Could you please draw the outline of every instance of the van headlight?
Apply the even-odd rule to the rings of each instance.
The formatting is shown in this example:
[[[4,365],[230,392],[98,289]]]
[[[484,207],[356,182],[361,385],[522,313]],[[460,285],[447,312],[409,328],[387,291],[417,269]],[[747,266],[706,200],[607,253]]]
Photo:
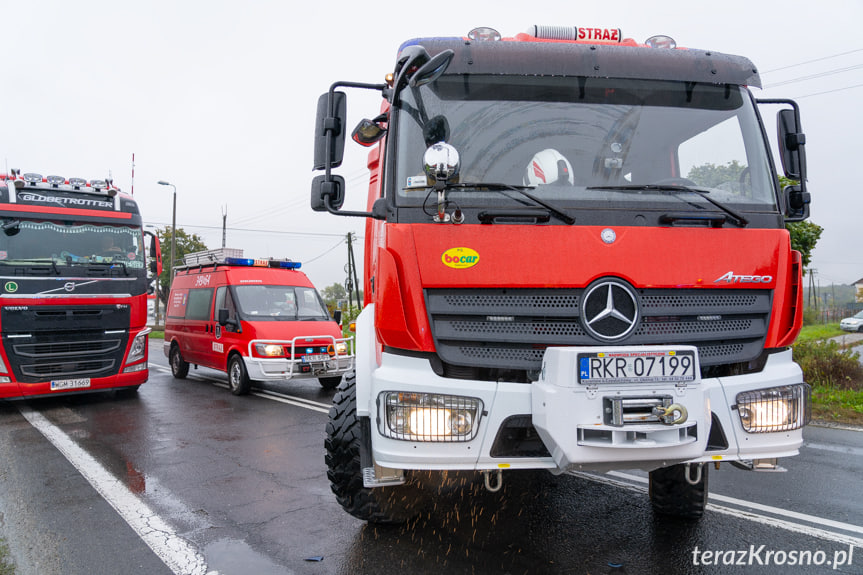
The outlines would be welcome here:
[[[758,433],[788,431],[800,428],[808,424],[811,418],[810,397],[810,386],[806,383],[770,388],[739,393],[736,398],[738,412],[743,429],[749,433]]]
[[[282,345],[262,343],[256,343],[254,346],[256,354],[261,357],[285,357],[285,349]]]
[[[126,362],[128,364],[138,361],[144,358],[146,354],[148,337],[147,337],[151,330],[149,327],[137,334],[133,341]]]
[[[386,392],[378,396],[385,412],[380,424],[380,433],[391,438],[412,441],[445,442],[462,442],[471,440],[477,435],[483,402],[477,398],[438,394],[394,392]]]

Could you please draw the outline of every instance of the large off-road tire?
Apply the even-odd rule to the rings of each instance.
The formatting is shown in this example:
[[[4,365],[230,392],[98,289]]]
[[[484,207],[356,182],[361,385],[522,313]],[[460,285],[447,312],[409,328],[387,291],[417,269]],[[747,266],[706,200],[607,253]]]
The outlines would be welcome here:
[[[700,481],[693,485],[686,480],[686,464],[678,464],[665,468],[657,469],[649,473],[649,493],[654,512],[664,515],[690,519],[701,518],[707,504],[708,490],[708,465],[702,465]],[[690,471],[695,475],[695,463]]]
[[[242,358],[239,354],[233,354],[229,360],[228,365],[228,381],[230,390],[233,394],[238,396],[248,394],[251,388],[251,381],[249,377]]]
[[[189,369],[189,363],[185,361],[179,348],[179,345],[173,344],[170,350],[170,365],[173,376],[178,379],[183,379],[188,375]]]
[[[344,377],[333,400],[333,405],[329,412],[325,443],[327,475],[338,502],[349,514],[371,523],[386,524],[397,524],[406,522],[420,512],[425,494],[420,487],[408,481],[405,485],[370,488],[364,487],[361,467],[360,450],[361,435],[359,418],[356,413],[356,401],[355,372],[349,372]]]
[[[323,389],[328,390],[335,389],[340,383],[343,377],[339,376],[334,377],[324,377],[318,378],[319,382]]]

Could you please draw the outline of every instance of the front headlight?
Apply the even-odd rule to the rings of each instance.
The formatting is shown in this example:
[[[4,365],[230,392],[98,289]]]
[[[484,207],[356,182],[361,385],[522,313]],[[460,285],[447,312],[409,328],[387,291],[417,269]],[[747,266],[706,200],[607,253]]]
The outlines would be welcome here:
[[[749,433],[758,433],[788,431],[800,428],[808,424],[811,418],[810,403],[810,386],[806,383],[744,392],[737,395],[737,409],[743,429]]]
[[[438,394],[384,392],[380,397],[385,413],[380,424],[380,430],[383,435],[396,439],[413,441],[456,442],[468,441],[474,438],[478,432],[480,416],[482,412],[482,401],[476,398]]]
[[[148,339],[147,337],[151,330],[148,328],[138,334],[135,338],[131,346],[126,363],[129,364],[140,360],[144,358],[146,354],[147,344]]]
[[[339,355],[346,355],[347,353],[347,346],[346,342],[337,342],[335,346],[336,352]]]
[[[285,349],[283,345],[260,343],[256,343],[254,347],[257,354],[262,357],[285,357]]]

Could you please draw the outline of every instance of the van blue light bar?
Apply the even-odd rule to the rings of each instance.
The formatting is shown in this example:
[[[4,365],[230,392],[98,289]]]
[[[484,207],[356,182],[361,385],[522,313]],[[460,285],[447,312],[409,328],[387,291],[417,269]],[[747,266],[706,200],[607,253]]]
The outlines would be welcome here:
[[[259,259],[243,258],[227,257],[223,260],[226,265],[230,265],[252,267],[263,267],[287,269],[298,269],[301,267],[301,263],[288,260],[273,260]]]

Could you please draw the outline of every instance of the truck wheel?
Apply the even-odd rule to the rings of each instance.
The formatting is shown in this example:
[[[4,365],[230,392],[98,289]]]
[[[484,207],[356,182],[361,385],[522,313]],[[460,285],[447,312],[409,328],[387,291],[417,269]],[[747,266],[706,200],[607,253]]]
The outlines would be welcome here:
[[[649,472],[649,495],[655,513],[671,516],[693,519],[701,517],[707,504],[708,488],[708,465],[702,465],[700,480],[694,485],[689,483],[686,478],[687,470],[685,464],[678,464],[666,468],[662,468]],[[691,474],[695,475],[695,467],[693,463]]]
[[[356,412],[355,372],[349,372],[343,379],[333,400],[333,406],[330,410],[325,441],[327,476],[331,483],[331,488],[339,504],[350,514],[357,518],[379,524],[401,524],[419,514],[423,495],[419,486],[409,482],[404,485],[372,488],[364,488],[360,457],[360,424]]]
[[[229,359],[228,368],[228,379],[231,392],[235,395],[244,395],[249,393],[251,386],[251,381],[248,376],[248,374],[241,356],[235,354]]]
[[[187,376],[189,369],[189,363],[184,360],[180,351],[179,346],[175,344],[171,347],[170,354],[170,365],[173,376],[178,379],[183,379]]]
[[[328,377],[318,378],[319,382],[323,389],[328,390],[334,389],[338,386],[343,377],[339,376],[337,377]]]

